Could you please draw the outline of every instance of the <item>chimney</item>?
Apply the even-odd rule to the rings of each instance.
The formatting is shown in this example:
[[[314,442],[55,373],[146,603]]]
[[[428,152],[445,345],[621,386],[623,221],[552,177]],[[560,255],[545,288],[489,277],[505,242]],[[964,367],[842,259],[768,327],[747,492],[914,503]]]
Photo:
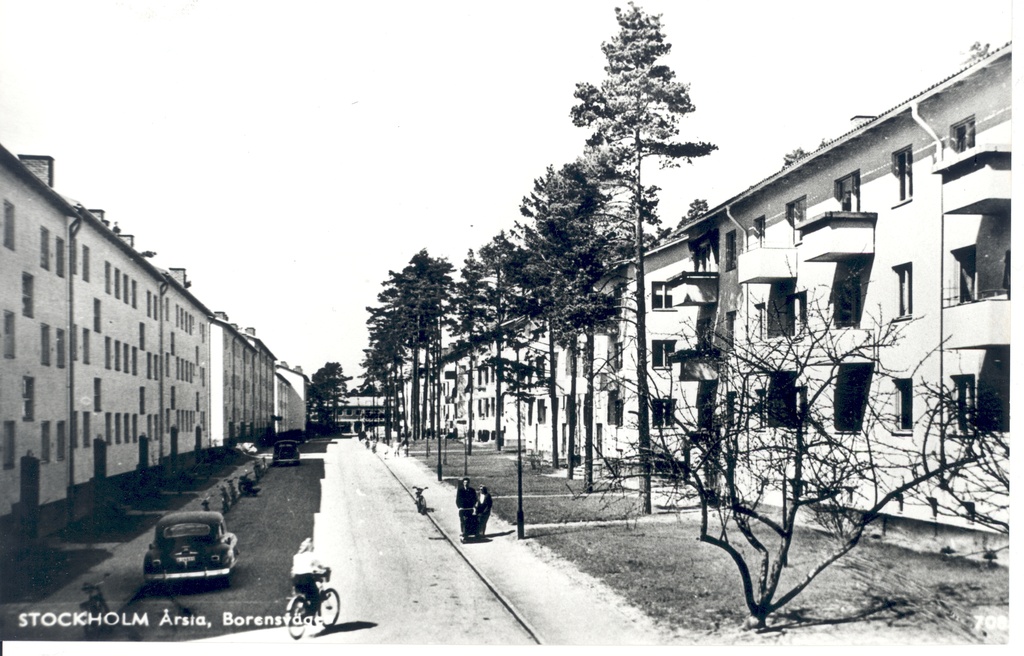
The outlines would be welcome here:
[[[251,327],[246,327],[245,329],[245,333],[250,336],[255,337],[256,333],[255,328]]]
[[[39,179],[52,188],[54,183],[54,159],[49,156],[19,154],[18,158],[26,167],[30,171]]]
[[[869,122],[877,118],[877,116],[871,115],[855,115],[850,119],[853,124],[855,129],[860,127]]]
[[[221,321],[228,322],[229,318],[227,314],[225,312],[221,311],[215,311],[215,318]]]
[[[134,248],[134,236],[125,234],[119,234],[120,239],[124,242],[130,247]]]
[[[238,329],[239,329],[238,324],[234,323],[231,323],[230,325],[237,333]]]
[[[172,278],[184,288],[190,287],[190,283],[188,282],[185,268],[170,268],[169,271]]]
[[[279,362],[279,366],[286,369],[289,369],[288,363],[287,362],[282,360],[282,361]]]
[[[302,372],[303,374],[302,367],[300,366],[295,366],[293,370],[294,371],[301,374]]]
[[[105,219],[105,210],[99,209],[88,209],[87,211],[101,221],[104,225],[109,227],[109,221]]]

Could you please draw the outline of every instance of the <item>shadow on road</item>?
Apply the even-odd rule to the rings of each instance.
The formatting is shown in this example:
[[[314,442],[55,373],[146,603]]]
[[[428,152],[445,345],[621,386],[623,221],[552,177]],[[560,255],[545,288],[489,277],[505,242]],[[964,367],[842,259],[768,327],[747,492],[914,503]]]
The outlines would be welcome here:
[[[348,622],[326,627],[315,635],[314,638],[322,637],[337,633],[349,632],[373,628],[378,625],[372,622],[356,621],[354,622]]]

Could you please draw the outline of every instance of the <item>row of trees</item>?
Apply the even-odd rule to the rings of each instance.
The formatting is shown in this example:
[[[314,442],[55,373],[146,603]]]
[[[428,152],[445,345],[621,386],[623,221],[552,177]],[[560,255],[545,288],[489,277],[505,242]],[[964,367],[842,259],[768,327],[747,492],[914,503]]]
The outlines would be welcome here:
[[[671,167],[712,153],[714,144],[679,140],[681,120],[694,110],[687,88],[661,60],[670,52],[659,20],[633,5],[615,12],[620,32],[604,45],[607,77],[599,85],[577,84],[571,121],[591,131],[585,149],[576,161],[546,169],[520,204],[521,221],[466,257],[456,282],[454,266],[421,250],[400,272],[390,272],[368,319],[370,345],[362,367],[384,397],[385,439],[439,435],[444,364],[468,360],[468,429],[474,430],[474,371],[483,365],[497,372],[495,435],[502,449],[505,397],[514,399],[520,429],[521,401],[546,391],[550,413],[552,465],[566,465],[572,478],[574,461],[559,463],[559,398],[566,395],[566,454],[582,451],[585,490],[594,490],[594,409],[596,372],[616,373],[595,351],[595,336],[625,317],[611,281],[626,278],[633,283],[629,317],[636,375],[615,383],[636,397],[636,415],[629,420],[637,438],[625,462],[607,470],[618,479],[636,477],[643,514],[652,512],[652,476],[656,462],[664,479],[700,503],[700,541],[725,551],[736,564],[753,626],[758,627],[853,547],[886,507],[938,486],[950,492],[946,512],[970,516],[1009,531],[997,516],[1002,492],[1008,491],[1008,444],[997,431],[950,431],[953,396],[943,388],[923,390],[922,400],[929,409],[926,444],[877,441],[875,428],[892,420],[886,404],[838,404],[857,419],[854,430],[834,431],[835,392],[842,377],[860,376],[854,383],[877,387],[874,398],[884,399],[881,384],[907,372],[887,372],[877,354],[897,344],[906,325],[881,324],[855,344],[837,330],[828,306],[811,308],[804,328],[770,344],[714,331],[690,352],[682,366],[708,365],[717,373],[702,386],[693,407],[659,406],[656,430],[651,427],[652,396],[667,397],[648,369],[644,255],[659,236],[658,187],[644,183],[645,163]],[[811,518],[833,537],[833,547],[799,579],[781,587],[799,518]],[[994,514],[986,515],[963,495],[966,480],[991,492]],[[583,379],[583,449],[576,448],[577,379]],[[557,353],[565,353],[570,390],[556,388]],[[696,200],[680,225],[707,212],[706,202]],[[705,330],[702,326],[683,326],[681,340]]]

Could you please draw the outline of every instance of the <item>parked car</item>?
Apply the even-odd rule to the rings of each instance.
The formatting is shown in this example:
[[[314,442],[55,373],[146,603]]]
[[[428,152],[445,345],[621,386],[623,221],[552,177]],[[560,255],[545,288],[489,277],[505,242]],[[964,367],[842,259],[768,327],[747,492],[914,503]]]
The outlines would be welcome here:
[[[144,578],[146,582],[207,578],[223,578],[226,582],[238,560],[237,537],[226,529],[224,517],[221,513],[206,511],[169,512],[156,523],[154,541],[149,547],[144,559]]]
[[[300,455],[297,442],[288,440],[283,440],[275,443],[274,448],[272,465],[296,465],[300,464]]]

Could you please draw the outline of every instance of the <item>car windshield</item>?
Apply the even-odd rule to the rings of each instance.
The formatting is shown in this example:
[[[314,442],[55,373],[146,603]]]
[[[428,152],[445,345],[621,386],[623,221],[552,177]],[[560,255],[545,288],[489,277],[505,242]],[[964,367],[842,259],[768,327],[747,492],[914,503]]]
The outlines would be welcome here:
[[[184,523],[168,526],[163,531],[163,537],[167,539],[173,539],[185,537],[200,537],[207,536],[211,533],[211,528],[208,524],[196,523]]]

